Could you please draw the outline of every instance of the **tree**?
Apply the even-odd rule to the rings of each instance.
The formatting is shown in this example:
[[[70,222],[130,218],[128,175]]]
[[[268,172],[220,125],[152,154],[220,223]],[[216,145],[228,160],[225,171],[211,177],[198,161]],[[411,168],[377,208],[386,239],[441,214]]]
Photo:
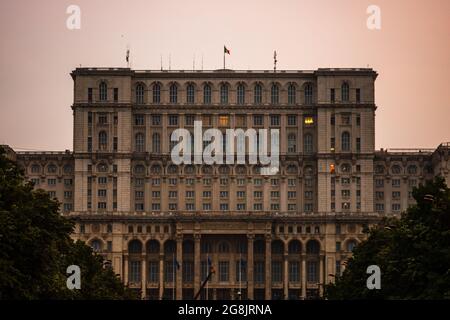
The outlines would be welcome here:
[[[335,283],[327,285],[325,289],[325,297],[329,299],[450,299],[450,190],[446,185],[443,178],[437,178],[433,181],[429,182],[414,189],[413,194],[416,204],[408,208],[402,215],[400,219],[392,218],[383,220],[368,232],[368,238],[356,247],[353,252],[353,256],[347,261],[347,267],[341,276],[336,278]],[[369,290],[365,282],[369,276],[366,272],[369,265],[378,265],[381,270],[381,290]]]
[[[0,299],[119,299],[133,298],[131,291],[123,286],[119,279],[110,268],[103,268],[103,258],[92,253],[92,249],[81,242],[74,243],[70,236],[73,229],[73,222],[59,214],[59,203],[55,200],[50,199],[48,193],[43,190],[34,190],[31,182],[25,180],[23,173],[12,160],[7,159],[4,150],[0,147]],[[80,265],[82,286],[81,290],[68,290],[66,284],[67,276],[66,269],[69,264]]]

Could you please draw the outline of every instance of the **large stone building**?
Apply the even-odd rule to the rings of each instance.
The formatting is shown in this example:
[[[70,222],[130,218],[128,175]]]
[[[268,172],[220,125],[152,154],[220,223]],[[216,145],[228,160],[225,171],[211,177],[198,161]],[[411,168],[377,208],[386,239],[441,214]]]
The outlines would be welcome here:
[[[385,216],[398,214],[414,202],[411,196],[412,188],[437,175],[443,176],[450,182],[449,144],[441,144],[436,150],[375,150],[375,118],[374,83],[378,73],[370,69],[320,69],[312,71],[139,71],[126,68],[78,68],[71,73],[74,83],[74,101],[72,107],[74,117],[73,152],[17,152],[15,156],[31,180],[60,200],[62,213],[76,220],[74,238],[85,241],[108,259],[127,285],[141,291],[143,299],[191,299],[199,289],[211,263],[216,272],[201,294],[202,299],[296,299],[316,297],[323,292],[323,285],[340,273],[354,246],[364,238],[363,230]],[[202,120],[204,128],[280,128],[280,171],[274,175],[262,175],[258,165],[174,165],[171,161],[171,132],[179,127],[193,131],[194,120]]]

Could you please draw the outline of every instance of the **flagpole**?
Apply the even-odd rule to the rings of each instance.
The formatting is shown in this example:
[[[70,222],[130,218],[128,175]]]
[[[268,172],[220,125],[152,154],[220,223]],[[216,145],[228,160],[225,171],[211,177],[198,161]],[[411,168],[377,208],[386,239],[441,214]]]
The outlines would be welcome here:
[[[242,255],[240,252],[239,258],[240,256],[239,263],[239,299],[242,300],[242,293],[241,289],[242,291],[241,284],[241,277],[242,261]]]
[[[226,67],[225,60],[225,50],[224,48],[223,59],[223,68],[225,71],[225,65]]]
[[[209,280],[206,284],[206,300],[208,300],[208,284]],[[207,253],[207,268],[209,268],[209,253]]]

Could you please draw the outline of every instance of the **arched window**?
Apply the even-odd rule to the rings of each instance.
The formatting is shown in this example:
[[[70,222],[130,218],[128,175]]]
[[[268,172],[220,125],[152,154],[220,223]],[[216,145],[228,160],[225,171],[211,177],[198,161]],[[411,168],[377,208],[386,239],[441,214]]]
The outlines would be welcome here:
[[[161,88],[159,83],[155,83],[153,86],[153,103],[160,103],[160,98]]]
[[[277,241],[273,241],[271,246],[271,250],[272,254],[283,254],[284,248],[284,243],[278,240]]]
[[[107,148],[107,133],[104,131],[100,131],[99,134],[99,149],[102,150],[106,150]]]
[[[292,133],[288,135],[288,152],[291,153],[295,153],[296,151],[296,135]]]
[[[380,165],[377,165],[375,168],[375,173],[379,174],[383,174],[384,172],[384,166]]]
[[[312,104],[313,102],[313,88],[311,83],[307,83],[304,88],[304,96],[305,104]]]
[[[155,153],[159,153],[161,152],[160,143],[160,135],[158,133],[154,133],[152,136],[152,152]]]
[[[48,164],[47,171],[49,173],[56,173],[57,169],[56,165],[52,164],[50,164],[49,166]]]
[[[99,86],[99,100],[102,101],[106,101],[107,99],[107,86],[105,82],[101,82]]]
[[[65,165],[63,169],[63,170],[65,174],[69,174],[72,173],[73,169],[71,165]]]
[[[167,240],[164,244],[164,253],[165,253],[167,258],[173,259],[173,256],[172,256],[168,254],[172,254],[176,253],[176,245],[175,241],[169,240]]]
[[[391,170],[392,172],[392,174],[401,174],[402,169],[401,168],[399,165],[393,165]]]
[[[139,104],[143,104],[144,102],[144,86],[142,84],[138,84],[136,87],[136,103]]]
[[[220,89],[220,103],[223,104],[227,104],[228,102],[228,85],[224,83],[225,84],[221,84]]]
[[[347,243],[347,250],[348,252],[352,252],[354,248],[355,248],[357,244],[355,240],[349,240]]]
[[[177,174],[178,172],[178,167],[175,165],[170,165],[167,170],[169,174]]]
[[[135,137],[135,147],[137,152],[144,152],[145,150],[145,138],[143,133],[137,133]]]
[[[39,166],[41,165],[33,164],[31,168],[31,172],[34,173],[40,173],[41,167]]]
[[[100,252],[102,248],[101,241],[96,239],[91,241],[91,246],[94,252]]]
[[[155,254],[159,253],[160,249],[160,246],[158,241],[154,240],[150,240],[147,244],[147,253],[154,254]]]
[[[175,84],[171,84],[169,91],[170,99],[170,103],[177,103],[178,99],[178,88],[176,84],[174,83]]]
[[[195,101],[195,89],[193,84],[191,82],[189,85],[188,83],[186,94],[187,92],[187,103],[194,103]]]
[[[272,84],[271,91],[271,103],[274,104],[278,104],[279,102],[279,86],[276,84]]]
[[[342,151],[350,151],[351,146],[350,139],[350,133],[346,131],[342,133],[341,138],[341,147]]]
[[[254,88],[254,103],[257,104],[261,104],[262,102],[262,86],[260,84],[256,84]]]
[[[160,174],[161,172],[161,166],[157,165],[153,165],[151,168],[151,173],[154,174]]]
[[[288,165],[287,169],[287,173],[292,174],[296,174],[297,172],[297,166],[292,164],[290,165]]]
[[[417,166],[415,165],[410,165],[408,168],[408,173],[411,174],[416,174],[417,172]]]
[[[142,251],[142,243],[138,240],[133,240],[129,242],[128,249],[129,253],[141,253]]]
[[[108,165],[105,163],[100,163],[99,165],[98,163],[97,170],[99,172],[107,172],[108,170]]]
[[[309,240],[306,246],[306,253],[309,254],[319,254],[320,250],[320,245],[318,241],[314,240]]]
[[[344,102],[348,102],[349,100],[349,84],[346,82],[342,84],[341,89],[341,100]]]
[[[304,153],[312,153],[313,151],[313,139],[312,135],[308,133],[304,135]]]
[[[211,86],[209,84],[205,84],[204,88],[203,89],[203,100],[204,104],[210,104],[211,102]]]
[[[341,172],[344,173],[350,173],[351,171],[351,165],[347,163],[345,163],[341,165]]]
[[[134,169],[135,174],[145,174],[145,168],[144,166],[139,164],[140,165],[136,165]]]
[[[237,88],[237,104],[241,104],[241,105],[245,103],[245,88],[243,84],[239,84]]]
[[[293,240],[289,242],[288,248],[289,254],[300,254],[301,252],[301,243],[297,240]]]
[[[295,104],[296,102],[296,88],[294,84],[290,84],[288,88],[288,104]]]

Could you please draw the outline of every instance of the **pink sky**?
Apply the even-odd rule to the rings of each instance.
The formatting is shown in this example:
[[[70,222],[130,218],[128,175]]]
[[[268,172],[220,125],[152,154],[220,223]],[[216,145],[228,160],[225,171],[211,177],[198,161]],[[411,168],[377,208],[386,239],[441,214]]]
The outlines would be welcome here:
[[[191,69],[194,55],[199,69],[202,53],[204,69],[222,68],[222,52],[224,43],[232,52],[227,65],[234,69],[271,69],[274,49],[278,54],[278,69],[315,69],[321,67],[373,67],[379,74],[376,84],[376,147],[435,147],[441,142],[450,140],[450,0],[411,1],[375,0],[305,1],[295,0],[249,0],[129,1],[95,0],[49,1],[1,0],[0,5],[0,30],[2,43],[0,50],[0,93],[2,100],[0,115],[0,142],[19,148],[42,150],[57,150],[72,149],[72,113],[71,109],[73,84],[69,74],[77,66],[125,66],[125,54],[127,43],[131,48],[132,67],[138,69],[159,69],[161,54],[166,68],[171,54],[172,69]],[[71,3],[81,7],[81,30],[66,29],[66,9]],[[368,30],[366,26],[367,8],[371,4],[381,7],[381,31]]]

